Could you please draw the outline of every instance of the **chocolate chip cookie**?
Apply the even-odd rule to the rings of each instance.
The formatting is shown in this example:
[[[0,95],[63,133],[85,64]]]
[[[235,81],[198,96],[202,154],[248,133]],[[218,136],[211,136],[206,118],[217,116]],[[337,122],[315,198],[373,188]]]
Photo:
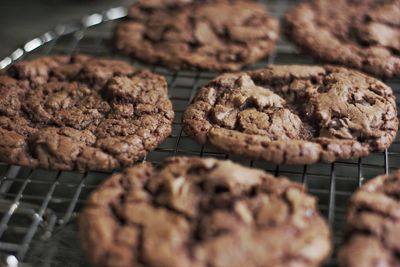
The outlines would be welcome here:
[[[301,185],[290,181],[282,177],[278,179],[260,170],[247,168],[231,162],[212,159],[178,157],[167,159],[159,169],[149,164],[140,164],[112,176],[89,197],[86,207],[80,215],[80,237],[82,246],[93,266],[118,266],[123,267],[144,266],[205,267],[210,266],[219,267],[294,266],[303,267],[320,266],[330,253],[331,248],[329,228],[318,212],[315,199],[307,194]]]
[[[347,222],[348,230],[345,243],[341,249],[339,255],[339,262],[341,267],[371,267],[382,266],[395,267],[400,266],[400,259],[399,257],[400,249],[400,172],[399,170],[387,175],[379,176],[363,185],[352,197],[348,213]]]
[[[154,64],[162,64],[172,69],[238,70],[244,66],[255,62],[269,54],[273,48],[278,36],[278,22],[268,15],[263,5],[254,2],[242,0],[181,0],[159,1],[140,0],[130,8],[128,19],[117,25],[115,32],[115,41],[117,49],[143,61]]]
[[[223,74],[200,89],[193,102],[183,114],[183,130],[201,144],[209,144],[227,153],[242,155],[255,159],[263,159],[278,164],[308,164],[320,161],[330,162],[340,159],[365,156],[372,151],[380,151],[388,147],[394,139],[398,126],[397,112],[394,95],[391,89],[380,81],[356,71],[334,66],[309,66],[292,65],[288,66],[269,66],[260,70],[231,74]]]
[[[327,61],[344,65],[362,70],[378,76],[394,77],[400,75],[400,0],[394,0],[379,1],[375,0],[338,0],[333,2],[329,0],[310,0],[298,5],[286,15],[285,32],[288,38],[301,48],[317,57]]]
[[[169,135],[174,114],[171,103],[167,95],[167,84],[164,78],[147,71],[139,71],[121,61],[106,59],[97,59],[82,55],[72,57],[62,56],[41,57],[37,59],[19,62],[0,74],[0,160],[8,163],[41,168],[63,170],[108,170],[132,164],[153,149]]]

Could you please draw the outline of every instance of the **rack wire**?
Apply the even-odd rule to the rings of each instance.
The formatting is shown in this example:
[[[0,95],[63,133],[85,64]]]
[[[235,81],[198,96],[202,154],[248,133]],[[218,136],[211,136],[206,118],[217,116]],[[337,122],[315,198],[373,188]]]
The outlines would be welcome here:
[[[119,7],[88,16],[76,23],[60,26],[28,42],[0,62],[0,69],[5,68],[18,60],[43,55],[85,53],[98,56],[127,60],[139,68],[148,68],[166,77],[169,85],[169,94],[176,113],[171,136],[143,160],[159,164],[165,157],[180,155],[227,158],[246,165],[264,169],[277,175],[284,175],[307,186],[310,193],[319,198],[319,209],[329,222],[333,230],[335,247],[341,243],[345,220],[346,206],[353,191],[366,180],[380,174],[386,173],[400,165],[400,147],[399,136],[390,148],[382,153],[375,153],[363,158],[335,162],[330,164],[324,163],[300,166],[276,165],[261,161],[254,161],[225,154],[211,148],[198,145],[182,131],[180,122],[183,111],[190,102],[198,88],[217,75],[217,73],[198,71],[171,71],[161,67],[144,65],[116,53],[110,48],[112,33],[115,21],[125,16],[127,11],[125,7]],[[80,252],[77,237],[76,218],[88,195],[94,189],[109,176],[107,172],[88,172],[84,173],[52,171],[28,168],[0,163],[0,266],[72,266],[88,266]],[[298,52],[282,37],[279,41],[275,50],[269,57],[250,68],[256,68],[271,64],[314,64],[319,63],[307,55]],[[280,19],[288,8],[297,2],[289,0],[264,1],[273,15]],[[393,79],[384,81],[393,88],[398,100],[400,91],[400,79]],[[334,255],[326,266],[336,266]]]

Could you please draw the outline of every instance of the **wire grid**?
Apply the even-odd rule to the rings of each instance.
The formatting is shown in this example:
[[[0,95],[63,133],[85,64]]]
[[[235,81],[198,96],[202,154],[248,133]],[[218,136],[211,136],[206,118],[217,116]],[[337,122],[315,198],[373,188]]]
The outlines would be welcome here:
[[[210,157],[225,159],[229,158],[242,164],[264,169],[277,175],[283,175],[306,185],[311,193],[319,199],[319,209],[329,222],[334,234],[334,243],[337,247],[342,239],[345,220],[346,206],[352,193],[364,180],[388,172],[400,165],[400,145],[398,136],[390,149],[382,153],[375,153],[363,158],[336,162],[331,164],[323,163],[302,166],[276,165],[261,161],[254,161],[225,154],[211,148],[198,145],[182,131],[180,122],[182,114],[198,88],[217,75],[217,73],[198,71],[183,71],[173,72],[161,67],[143,65],[115,52],[110,48],[113,28],[115,24],[114,20],[127,14],[125,8],[116,8],[100,14],[94,14],[83,19],[78,23],[58,27],[54,30],[29,42],[22,48],[18,49],[9,57],[0,62],[0,68],[10,64],[19,59],[51,54],[67,54],[82,53],[125,60],[140,68],[148,68],[165,76],[169,85],[169,92],[176,114],[173,124],[173,132],[169,138],[143,160],[158,164],[166,157],[180,155]],[[0,164],[0,252],[6,255],[13,255],[26,266],[87,266],[80,251],[77,236],[76,218],[88,195],[94,189],[111,174],[103,172],[88,172],[84,173],[52,171]],[[299,53],[282,37],[273,53],[266,59],[251,67],[256,68],[271,64],[314,64],[319,63],[307,55]],[[288,8],[297,1],[276,1],[264,1],[273,15],[280,18]],[[400,80],[385,80],[394,90],[399,100]],[[334,255],[326,266],[337,266]]]

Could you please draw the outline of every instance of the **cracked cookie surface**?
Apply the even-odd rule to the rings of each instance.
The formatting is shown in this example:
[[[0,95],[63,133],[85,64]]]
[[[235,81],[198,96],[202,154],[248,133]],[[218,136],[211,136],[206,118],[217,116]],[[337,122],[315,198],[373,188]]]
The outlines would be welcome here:
[[[283,177],[277,178],[263,171],[242,166],[229,161],[223,161],[210,158],[194,158],[179,157],[167,159],[158,169],[149,163],[137,165],[112,176],[92,194],[80,216],[80,236],[82,248],[94,266],[144,267],[161,266],[188,267],[244,267],[269,266],[279,267],[296,266],[301,267],[320,266],[330,253],[331,247],[329,227],[317,211],[315,199],[307,194],[301,184],[292,182]]]
[[[117,48],[127,54],[146,62],[154,64],[162,64],[172,69],[238,70],[244,66],[253,63],[263,58],[271,52],[278,37],[278,22],[268,15],[263,5],[249,1],[235,0],[191,0],[154,1],[142,0],[133,5],[129,11],[128,19],[118,24],[115,30],[115,43]]]
[[[349,207],[347,218],[347,232],[344,244],[339,253],[339,263],[341,267],[372,267],[379,266],[396,267],[400,266],[400,182],[400,169],[390,174],[379,176],[369,181],[359,189],[356,192],[352,197]]]
[[[183,130],[201,144],[209,144],[225,152],[249,157],[255,159],[263,159],[278,164],[308,164],[320,161],[331,162],[336,160],[364,156],[373,151],[380,151],[386,148],[392,143],[398,128],[397,110],[392,90],[380,81],[356,71],[334,66],[310,66],[293,65],[289,66],[270,66],[260,70],[231,74],[223,74],[200,89],[192,103],[183,114]]]
[[[163,77],[146,71],[139,71],[121,61],[106,59],[97,59],[82,55],[72,57],[64,56],[54,56],[19,62],[0,74],[0,160],[8,163],[41,168],[63,170],[110,170],[118,167],[130,165],[153,149],[170,134],[173,115],[172,105],[167,95],[167,83]]]
[[[317,57],[327,61],[353,67],[378,76],[394,77],[400,75],[400,0],[388,0],[384,1],[372,0],[337,0],[333,5],[331,0],[311,0],[300,4],[287,13],[285,20],[285,32],[289,39],[301,48]]]

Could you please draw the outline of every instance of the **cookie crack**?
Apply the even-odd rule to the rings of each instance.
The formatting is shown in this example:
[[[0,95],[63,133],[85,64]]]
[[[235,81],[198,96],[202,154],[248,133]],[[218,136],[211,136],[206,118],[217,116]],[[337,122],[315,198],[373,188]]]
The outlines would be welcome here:
[[[348,236],[345,241],[345,244],[349,242],[353,238],[357,236],[364,236],[377,240],[387,252],[389,252],[392,256],[393,257],[399,261],[400,261],[400,252],[396,247],[390,246],[386,240],[385,239],[385,235],[386,229],[382,229],[383,231],[382,235],[378,235],[372,232],[371,230],[367,229],[359,230],[361,229],[353,229],[348,235]]]

